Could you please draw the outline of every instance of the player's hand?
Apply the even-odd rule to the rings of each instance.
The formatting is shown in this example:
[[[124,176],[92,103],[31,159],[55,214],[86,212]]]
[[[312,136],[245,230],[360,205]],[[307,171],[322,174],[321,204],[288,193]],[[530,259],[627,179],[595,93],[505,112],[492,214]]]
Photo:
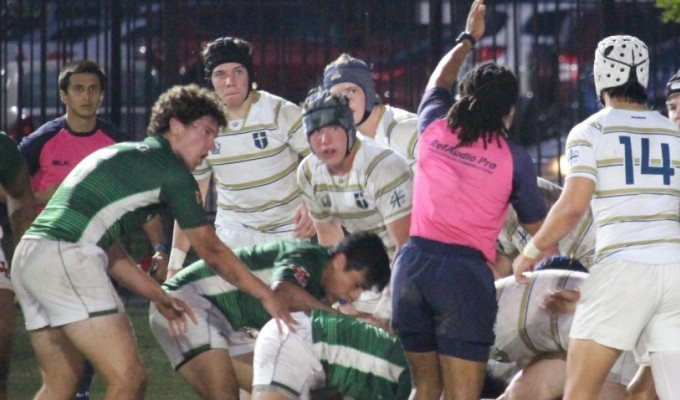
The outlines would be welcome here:
[[[513,262],[512,269],[513,267],[513,273],[517,282],[523,284],[529,283],[530,279],[525,273],[533,271],[534,266],[537,259],[529,258],[521,254],[517,256]]]
[[[541,307],[549,312],[551,315],[556,316],[560,314],[570,314],[574,312],[580,297],[580,292],[576,290],[566,289],[561,289],[559,290],[552,291],[546,295],[542,302]]]
[[[485,11],[486,7],[483,0],[475,0],[472,5],[466,21],[466,26],[465,30],[471,34],[476,40],[480,40],[484,33],[485,29],[485,19],[484,21]]]
[[[289,310],[286,304],[281,297],[273,293],[262,300],[262,304],[265,309],[276,321],[279,332],[283,334],[282,323],[286,325],[291,332],[296,332],[295,327],[297,323],[291,315]]]
[[[192,320],[194,324],[197,324],[197,320],[191,308],[184,302],[169,295],[165,294],[161,300],[154,303],[159,311],[168,321],[169,329],[171,336],[175,337],[183,335],[187,329],[187,316]]]
[[[315,228],[306,206],[302,205],[294,212],[293,220],[295,227],[295,231],[294,233],[296,238],[303,239],[310,238],[316,234]]]
[[[161,251],[157,251],[153,256],[151,260],[150,276],[159,283],[163,283],[166,279],[168,270],[168,266],[169,256],[166,252]]]

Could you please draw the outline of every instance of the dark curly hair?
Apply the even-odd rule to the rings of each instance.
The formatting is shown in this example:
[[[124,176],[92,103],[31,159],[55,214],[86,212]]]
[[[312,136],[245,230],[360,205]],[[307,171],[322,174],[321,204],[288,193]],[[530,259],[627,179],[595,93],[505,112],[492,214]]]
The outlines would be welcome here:
[[[227,125],[226,114],[226,109],[219,97],[213,92],[205,88],[201,88],[195,84],[182,86],[178,85],[171,88],[162,94],[160,96],[152,108],[152,113],[147,130],[147,135],[150,136],[162,135],[170,130],[170,118],[176,118],[183,124],[187,125],[202,117],[207,116],[212,117],[221,128]]]
[[[391,272],[390,267],[390,260],[384,245],[379,236],[374,233],[363,231],[350,234],[343,239],[333,251],[333,254],[343,253],[347,259],[345,270],[348,271],[352,270],[365,271],[367,286],[381,291],[389,281]]]
[[[479,139],[483,137],[485,146],[494,139],[498,140],[499,135],[510,135],[504,124],[503,119],[517,102],[519,94],[519,87],[517,79],[511,71],[505,67],[490,62],[481,64],[465,75],[458,85],[458,90],[461,97],[452,107],[447,114],[448,127],[453,131],[460,127],[458,146],[462,147],[471,145]]]

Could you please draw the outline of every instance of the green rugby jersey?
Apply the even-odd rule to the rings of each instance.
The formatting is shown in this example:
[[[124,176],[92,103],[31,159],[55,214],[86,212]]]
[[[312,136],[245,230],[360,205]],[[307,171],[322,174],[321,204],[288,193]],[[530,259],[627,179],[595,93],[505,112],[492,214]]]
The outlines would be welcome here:
[[[204,212],[197,183],[185,165],[172,150],[168,141],[163,136],[148,137],[143,142],[125,142],[106,147],[91,154],[76,166],[59,187],[45,208],[28,230],[26,234],[70,242],[94,243],[105,248],[119,240],[122,235],[139,228],[167,205],[182,229],[193,228],[209,223]]]
[[[313,348],[324,368],[327,380],[326,384],[339,390],[343,395],[358,399],[374,399],[395,400],[408,399],[411,389],[411,379],[407,361],[397,338],[381,329],[355,318],[341,314],[336,314],[314,309],[311,316]]]
[[[290,240],[292,241],[279,241],[236,249],[235,253],[257,277],[269,285],[276,282],[285,281],[299,285],[316,298],[323,299],[325,295],[321,281],[323,271],[330,259],[329,249],[319,245],[303,241]],[[249,327],[260,328],[271,319],[259,300],[241,291],[215,274],[204,261],[200,260],[182,269],[176,276],[162,284],[167,291],[178,291],[185,295],[201,295],[220,310],[235,328]]]

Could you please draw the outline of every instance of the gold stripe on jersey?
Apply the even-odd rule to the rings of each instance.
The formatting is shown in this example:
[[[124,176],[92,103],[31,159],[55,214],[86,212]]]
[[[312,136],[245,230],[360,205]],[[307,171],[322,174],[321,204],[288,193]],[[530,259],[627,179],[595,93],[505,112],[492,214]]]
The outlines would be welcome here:
[[[253,160],[256,160],[268,158],[275,156],[289,149],[287,145],[283,145],[264,151],[259,151],[255,153],[243,153],[236,156],[228,157],[216,157],[209,159],[209,164],[216,166],[235,163]]]
[[[376,191],[375,196],[380,197],[390,192],[401,185],[408,180],[412,176],[410,172],[407,172],[397,177],[387,184],[380,190]]]
[[[656,240],[635,241],[625,242],[621,242],[599,249],[596,258],[596,262],[598,262],[604,258],[607,255],[616,251],[632,246],[644,246],[662,244],[680,244],[680,239],[654,239]]]
[[[653,128],[633,127],[631,126],[624,125],[620,126],[609,126],[600,130],[604,134],[612,134],[610,133],[618,134],[622,133],[637,134],[647,135],[652,134],[658,134],[670,136],[675,137],[680,137],[680,131],[661,128],[657,127]]]
[[[592,209],[588,208],[586,215],[582,220],[578,228],[578,232],[573,241],[566,254],[571,257],[575,257],[575,253],[581,245],[585,237],[593,224],[593,218]]]
[[[680,189],[646,188],[626,188],[622,189],[602,190],[596,190],[594,193],[594,198],[607,198],[611,197],[632,196],[642,194],[657,194],[675,196],[680,196]]]
[[[217,204],[221,209],[237,212],[244,212],[248,213],[252,212],[263,211],[278,207],[282,205],[287,204],[296,199],[302,194],[300,190],[297,190],[286,197],[282,199],[269,201],[262,204],[257,205],[257,206],[235,205],[230,206],[225,204],[218,201]]]
[[[518,334],[523,344],[533,352],[537,354],[538,350],[529,337],[528,332],[528,328],[527,324],[528,320],[529,308],[531,305],[531,296],[533,287],[537,281],[536,279],[533,279],[529,285],[525,285],[524,291],[522,297],[520,309],[520,313],[518,321]]]
[[[383,160],[393,154],[391,150],[385,150],[373,158],[370,163],[366,166],[365,172],[366,178],[365,182],[367,182],[370,178],[370,176],[375,169],[378,164]]]
[[[281,179],[293,173],[294,174],[297,169],[297,165],[294,163],[292,163],[283,170],[274,175],[270,176],[257,180],[249,181],[238,184],[226,184],[220,181],[216,177],[215,183],[219,188],[231,191],[236,191],[249,189],[268,185]]]
[[[550,313],[550,337],[555,344],[564,351],[566,351],[568,343],[563,344],[560,340],[559,329],[559,321],[558,314],[554,313]],[[571,275],[567,274],[559,278],[556,284],[556,288],[564,289]]]
[[[598,220],[597,226],[602,227],[613,224],[621,223],[638,222],[666,221],[678,221],[678,213],[665,213],[667,214],[643,215],[629,215],[613,218],[609,218]]]
[[[588,141],[584,140],[571,140],[566,143],[566,148],[569,149],[573,147],[583,146],[588,147],[592,147],[592,143]]]
[[[624,164],[624,159],[622,158],[612,158],[610,159],[599,159],[596,161],[598,167],[603,167],[620,166]],[[635,160],[634,158],[634,164],[639,164],[640,160],[636,158]]]

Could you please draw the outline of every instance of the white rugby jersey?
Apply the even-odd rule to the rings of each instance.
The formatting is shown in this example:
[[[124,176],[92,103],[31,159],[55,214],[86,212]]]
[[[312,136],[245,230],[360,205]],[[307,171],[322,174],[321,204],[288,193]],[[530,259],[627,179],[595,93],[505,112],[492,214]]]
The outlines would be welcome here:
[[[605,258],[650,264],[659,264],[675,262],[680,258],[680,226],[678,222],[680,203],[680,172],[675,170],[680,164],[680,132],[675,124],[655,111],[643,110],[638,111],[618,109],[607,107],[573,128],[568,137],[565,154],[569,165],[567,179],[574,177],[584,177],[593,180],[596,185],[591,206],[597,231],[596,262]]]
[[[419,137],[417,115],[408,111],[386,105],[377,105],[380,112],[379,122],[376,128],[376,133],[373,140],[387,148],[393,149],[393,151],[407,159],[410,165],[415,165],[417,153],[417,145]]]
[[[543,270],[531,273],[531,282],[527,284],[517,283],[514,275],[495,281],[498,309],[494,330],[496,337],[491,353],[491,358],[501,362],[513,362],[524,363],[539,354],[566,351],[568,346],[569,336],[573,314],[551,315],[543,306],[545,297],[555,290],[564,289],[578,290],[587,277],[587,273],[562,270]]]
[[[412,203],[412,174],[405,159],[371,140],[358,136],[354,146],[358,146],[350,172],[344,177],[333,176],[323,162],[312,153],[304,159],[298,169],[298,182],[304,194],[305,202],[312,218],[317,221],[325,222],[336,218],[349,232],[364,230],[371,231],[379,235],[388,249],[388,253],[392,255],[396,247],[387,234],[386,225],[410,214]]]
[[[300,108],[289,101],[264,91],[255,91],[250,94],[256,97],[244,120],[230,120],[226,129],[220,131],[215,142],[215,148],[207,158],[194,172],[196,179],[204,179],[213,175],[217,196],[217,209],[216,224],[223,226],[235,225],[269,233],[279,233],[293,230],[293,214],[302,201],[295,174],[300,157],[309,154],[309,146],[302,124]]]
[[[558,244],[560,254],[577,259],[587,268],[591,267],[595,251],[595,229],[590,208],[582,217],[575,228],[564,237]],[[498,238],[497,247],[500,252],[512,259],[521,253],[528,242],[532,237],[530,233],[519,224],[514,208],[510,207]],[[538,186],[549,209],[557,201],[562,191],[561,187],[542,178],[538,178]]]

